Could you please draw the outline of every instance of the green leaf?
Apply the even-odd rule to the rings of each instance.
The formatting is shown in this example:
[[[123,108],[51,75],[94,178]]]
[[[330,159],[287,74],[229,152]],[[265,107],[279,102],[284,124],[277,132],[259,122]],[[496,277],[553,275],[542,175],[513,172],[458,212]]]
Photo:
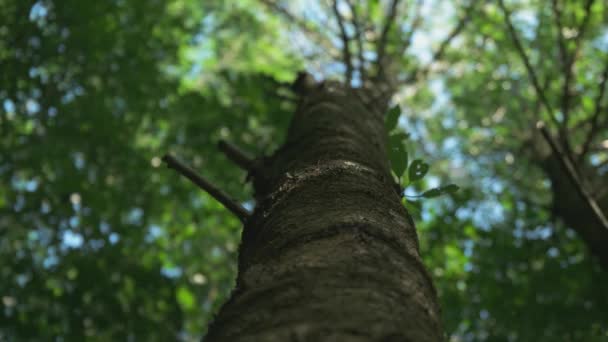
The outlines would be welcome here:
[[[448,184],[448,185],[430,189],[421,194],[420,196],[426,198],[431,198],[440,196],[446,194],[451,194],[456,192],[459,188],[457,185],[453,184]]]
[[[389,135],[387,145],[388,143],[389,159],[391,164],[391,168],[393,172],[397,178],[397,182],[401,183],[401,180],[404,174],[407,169],[408,161],[408,156],[406,148],[405,143],[409,136],[409,134],[402,132],[397,132]]]
[[[177,300],[182,308],[189,310],[193,308],[194,308],[194,303],[195,299],[194,296],[191,291],[187,288],[183,286],[180,286],[177,291],[176,296],[177,296]]]
[[[400,180],[401,180],[404,174],[407,169],[408,161],[408,155],[403,144],[401,144],[389,149],[389,157],[391,165],[391,169]]]
[[[439,196],[443,194],[442,190],[439,188],[434,188],[430,189],[421,194],[421,197],[428,198],[438,197]]]
[[[397,146],[398,145],[404,145],[406,140],[409,138],[409,134],[404,132],[396,132],[389,135],[389,147],[392,148]]]
[[[585,111],[590,112],[594,109],[595,104],[592,97],[588,96],[583,96],[581,100],[583,107]]]
[[[387,112],[386,117],[385,125],[387,132],[391,132],[397,125],[399,117],[401,113],[401,108],[397,105],[393,107]]]
[[[442,192],[442,194],[450,194],[454,193],[459,190],[459,186],[458,186],[454,184],[450,184],[440,187],[440,189]]]
[[[417,214],[421,212],[422,206],[422,202],[420,201],[415,201],[409,200],[404,198],[402,201],[403,204],[410,213],[415,213]]]
[[[410,182],[414,182],[422,179],[427,173],[429,169],[429,165],[421,160],[417,159],[412,162],[412,163],[409,168],[409,174],[408,172],[409,180]]]

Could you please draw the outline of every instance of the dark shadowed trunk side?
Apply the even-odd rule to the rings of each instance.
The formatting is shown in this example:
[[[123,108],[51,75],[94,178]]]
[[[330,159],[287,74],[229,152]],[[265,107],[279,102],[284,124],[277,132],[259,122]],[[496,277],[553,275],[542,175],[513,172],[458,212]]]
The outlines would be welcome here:
[[[608,271],[608,230],[598,220],[594,212],[590,210],[584,199],[578,194],[577,190],[568,177],[565,170],[559,163],[555,154],[552,154],[541,160],[540,165],[551,181],[552,197],[552,211],[554,216],[562,219],[566,225],[575,231],[588,247],[591,254],[596,258],[603,269]],[[584,178],[596,180],[597,184],[608,184],[608,174],[602,175],[595,169],[585,169],[582,171],[588,171]],[[602,192],[604,193],[594,198],[600,208],[604,213],[608,213],[608,192],[592,188],[591,190],[595,192]]]
[[[286,143],[272,156],[262,159],[253,177],[258,203],[254,213],[245,225],[239,252],[239,269],[236,288],[211,325],[204,341],[409,341],[413,342],[440,341],[443,336],[435,290],[419,255],[418,241],[413,222],[400,201],[400,197],[390,176],[385,144],[386,136],[383,113],[367,106],[354,91],[335,84],[328,83],[312,89],[303,95],[290,127]]]

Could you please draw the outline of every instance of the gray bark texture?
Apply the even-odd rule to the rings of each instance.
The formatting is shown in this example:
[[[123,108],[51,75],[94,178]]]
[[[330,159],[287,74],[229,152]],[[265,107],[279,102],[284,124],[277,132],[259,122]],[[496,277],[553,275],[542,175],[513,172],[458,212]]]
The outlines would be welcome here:
[[[384,110],[374,110],[359,92],[336,84],[327,83],[304,91],[292,121],[285,144],[274,155],[258,160],[258,170],[253,174],[257,203],[255,211],[245,224],[240,245],[237,284],[230,298],[223,306],[210,326],[204,342],[303,341],[354,341],[411,342],[442,341],[443,335],[436,293],[432,281],[421,260],[414,223],[404,207],[390,174],[385,145]]]

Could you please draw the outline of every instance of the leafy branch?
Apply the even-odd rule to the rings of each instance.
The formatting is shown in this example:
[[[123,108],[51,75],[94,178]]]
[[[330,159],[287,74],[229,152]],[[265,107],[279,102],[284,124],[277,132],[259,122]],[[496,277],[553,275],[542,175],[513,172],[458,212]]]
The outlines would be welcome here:
[[[430,165],[421,159],[416,159],[409,163],[406,142],[410,135],[397,129],[399,118],[401,114],[401,110],[399,106],[393,106],[386,114],[385,126],[388,136],[388,140],[387,144],[388,148],[389,159],[391,166],[391,171],[396,182],[402,190],[402,194],[407,187],[424,179],[430,169]],[[437,197],[442,195],[455,193],[460,188],[454,184],[447,185],[429,189],[418,195],[412,196],[403,196],[411,198],[430,198]]]

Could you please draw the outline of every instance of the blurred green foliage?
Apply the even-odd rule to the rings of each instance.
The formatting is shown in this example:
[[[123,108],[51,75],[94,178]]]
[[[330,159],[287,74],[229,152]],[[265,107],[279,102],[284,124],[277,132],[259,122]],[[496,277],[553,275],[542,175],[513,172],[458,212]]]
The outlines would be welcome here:
[[[215,149],[218,138],[227,139],[256,155],[269,153],[281,143],[294,105],[286,85],[303,67],[316,72],[316,76],[333,77],[342,69],[330,48],[336,41],[325,38],[306,39],[280,11],[272,11],[260,1],[124,0],[92,1],[62,0],[0,0],[0,287],[0,340],[109,341],[199,340],[217,307],[227,298],[234,282],[241,223],[211,198],[161,165],[159,157],[167,150],[176,154],[243,203],[252,204],[245,175]],[[608,277],[578,238],[549,208],[552,197],[550,182],[527,147],[534,144],[534,122],[549,115],[542,111],[495,3],[478,6],[470,24],[447,50],[438,72],[399,89],[396,98],[404,110],[399,127],[408,127],[409,160],[422,158],[433,166],[428,176],[410,187],[414,195],[443,184],[456,183],[463,189],[448,196],[415,204],[422,253],[439,290],[447,333],[452,341],[600,341],[608,339]],[[577,128],[589,119],[608,47],[608,6],[596,0],[577,65],[576,88],[570,120],[573,146],[585,138]],[[447,30],[441,23],[453,23],[466,3],[428,0],[418,24],[409,10],[389,36],[388,53],[397,53],[397,46],[417,24],[420,33],[413,37],[414,50],[400,55],[393,67],[410,74],[428,62],[428,50],[436,46]],[[515,24],[543,81],[558,77],[557,46],[549,1],[507,1],[514,12]],[[311,37],[333,29],[323,3],[293,2]],[[357,2],[357,11],[377,29],[384,18],[385,1]],[[584,5],[573,0],[564,2],[564,26],[571,29],[583,19]],[[559,83],[547,81],[550,102],[560,102]],[[602,149],[585,162],[599,164],[608,158]],[[434,6],[446,6],[448,19],[432,15]],[[608,139],[604,129],[598,139]]]

